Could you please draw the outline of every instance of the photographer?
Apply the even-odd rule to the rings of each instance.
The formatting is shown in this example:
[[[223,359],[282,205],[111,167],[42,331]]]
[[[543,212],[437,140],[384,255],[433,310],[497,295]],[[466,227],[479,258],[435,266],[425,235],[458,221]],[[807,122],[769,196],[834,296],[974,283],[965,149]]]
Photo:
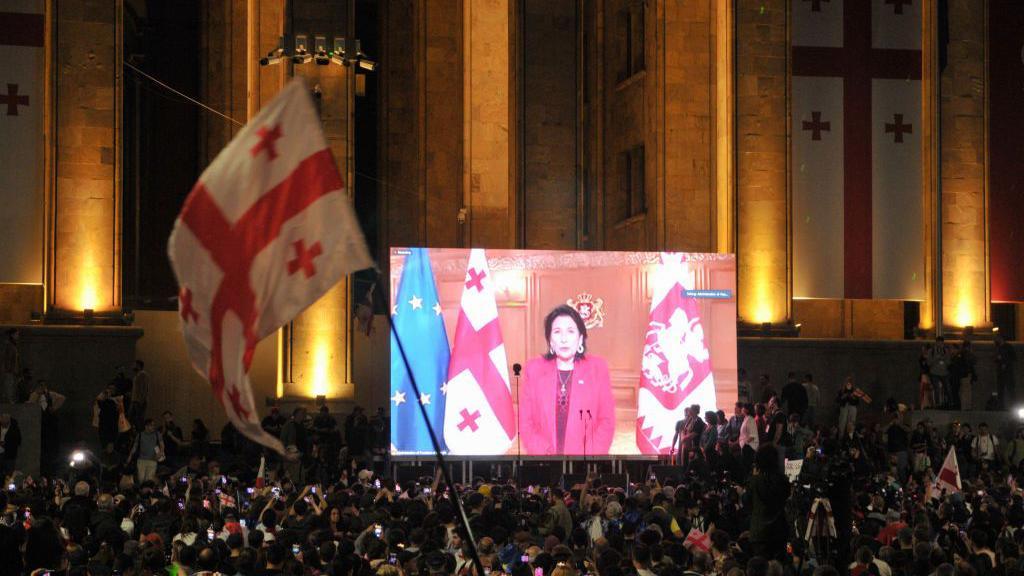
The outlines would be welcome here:
[[[784,560],[789,529],[785,514],[785,504],[790,494],[790,485],[781,468],[777,448],[772,445],[764,445],[758,449],[753,470],[746,493],[752,512],[750,527],[750,538],[754,554],[769,559]]]

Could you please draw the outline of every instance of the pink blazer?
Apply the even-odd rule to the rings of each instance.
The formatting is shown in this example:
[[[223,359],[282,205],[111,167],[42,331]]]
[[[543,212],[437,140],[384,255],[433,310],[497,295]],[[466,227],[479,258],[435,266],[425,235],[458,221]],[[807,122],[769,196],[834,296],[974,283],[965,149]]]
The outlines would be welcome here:
[[[608,367],[604,359],[589,354],[582,360],[576,360],[571,382],[572,388],[565,435],[564,455],[607,455],[615,432],[615,412]],[[524,452],[529,455],[557,455],[556,419],[558,379],[556,360],[537,358],[527,363],[521,383],[520,398],[520,433]]]

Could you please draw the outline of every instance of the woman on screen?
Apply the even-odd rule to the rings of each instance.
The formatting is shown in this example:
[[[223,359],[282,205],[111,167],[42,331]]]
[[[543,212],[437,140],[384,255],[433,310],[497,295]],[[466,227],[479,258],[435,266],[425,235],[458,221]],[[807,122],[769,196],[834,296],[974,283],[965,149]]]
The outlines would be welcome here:
[[[527,454],[534,455],[570,454],[575,455],[608,455],[615,429],[614,403],[607,364],[602,358],[586,354],[587,334],[585,323],[575,309],[565,304],[553,309],[545,318],[544,325],[548,350],[545,355],[527,362],[520,397],[520,410],[521,440]]]

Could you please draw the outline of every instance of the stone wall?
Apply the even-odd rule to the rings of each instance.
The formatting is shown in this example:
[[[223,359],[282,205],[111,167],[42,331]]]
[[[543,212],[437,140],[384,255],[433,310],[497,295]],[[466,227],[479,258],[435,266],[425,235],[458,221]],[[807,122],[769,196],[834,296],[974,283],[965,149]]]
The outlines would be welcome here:
[[[744,321],[759,323],[769,321],[775,322],[787,319],[789,293],[787,143],[787,36],[786,3],[779,0],[739,0],[736,11],[737,40],[737,73],[736,94],[737,150],[738,314]]]
[[[117,366],[131,367],[135,359],[135,344],[144,331],[136,327],[64,326],[24,325],[19,327],[22,365],[31,369],[34,380],[46,380],[50,388],[66,397],[65,403],[58,411],[60,426],[59,436],[62,446],[79,441],[98,448],[98,439],[92,424],[92,408],[94,399],[113,377]]]
[[[785,385],[788,372],[811,373],[820,389],[824,409],[819,416],[819,423],[834,423],[837,413],[835,401],[840,386],[847,375],[854,376],[856,383],[873,398],[874,403],[861,412],[872,417],[878,417],[887,398],[891,397],[912,407],[918,406],[919,374],[918,359],[923,347],[929,344],[924,341],[878,341],[839,339],[785,339],[741,338],[738,347],[738,367],[746,369],[751,380],[755,385],[760,374],[767,373],[778,392]],[[975,410],[983,408],[986,401],[996,389],[992,342],[975,342],[978,380],[973,389],[973,402]],[[1018,360],[1016,370],[1018,398],[1022,390],[1024,345],[1014,345]]]
[[[660,48],[659,57],[665,64],[659,68],[663,76],[661,115],[655,121],[655,131],[664,132],[663,171],[658,174],[657,192],[663,199],[659,216],[659,248],[697,252],[710,252],[716,249],[714,218],[716,202],[714,180],[714,145],[713,116],[716,102],[713,63],[716,56],[713,48],[715,35],[714,0],[685,3],[664,2],[663,44]]]
[[[522,196],[524,237],[521,242],[526,249],[571,249],[577,246],[578,201],[577,138],[577,16],[575,3],[544,0],[524,1],[521,54],[522,62],[522,91],[523,171]]]
[[[988,322],[988,255],[986,249],[986,185],[985,72],[985,10],[979,9],[978,2],[967,0],[949,0],[949,28],[948,63],[941,76],[941,137],[943,321],[946,326],[983,325]]]
[[[104,0],[69,0],[56,3],[56,108],[53,120],[56,141],[53,237],[52,244],[53,258],[50,282],[50,301],[58,308],[69,310],[110,310],[120,305],[120,219],[118,214],[120,189],[119,89],[118,18],[123,3]]]

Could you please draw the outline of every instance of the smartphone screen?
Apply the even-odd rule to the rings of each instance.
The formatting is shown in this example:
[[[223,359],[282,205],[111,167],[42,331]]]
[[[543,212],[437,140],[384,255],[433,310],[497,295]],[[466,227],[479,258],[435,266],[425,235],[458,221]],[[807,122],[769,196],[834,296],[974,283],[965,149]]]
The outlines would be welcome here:
[[[209,528],[207,532],[208,540],[213,542],[214,538],[215,540],[216,534],[213,528]]]
[[[292,546],[292,551],[293,555],[298,556],[300,552],[300,547],[297,543]]]
[[[382,527],[378,524],[377,523],[374,527],[374,533],[377,538],[380,538],[382,535]]]

